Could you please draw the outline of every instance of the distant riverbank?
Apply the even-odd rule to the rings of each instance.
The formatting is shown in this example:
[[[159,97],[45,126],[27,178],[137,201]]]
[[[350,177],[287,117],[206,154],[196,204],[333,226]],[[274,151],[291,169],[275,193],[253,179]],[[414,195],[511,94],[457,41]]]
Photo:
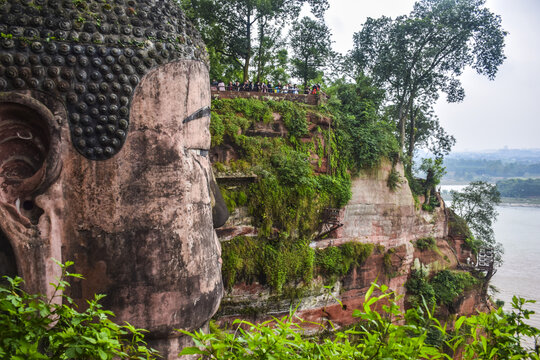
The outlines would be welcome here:
[[[540,207],[540,198],[536,197],[530,198],[507,198],[503,197],[502,199],[501,197],[501,206],[515,206],[520,207],[518,206],[533,207]]]
[[[505,197],[501,197],[501,206],[531,207],[540,207],[540,197],[519,198]],[[440,192],[442,197],[448,204],[451,200],[451,195],[450,191],[461,191],[469,184],[445,184],[440,186]]]

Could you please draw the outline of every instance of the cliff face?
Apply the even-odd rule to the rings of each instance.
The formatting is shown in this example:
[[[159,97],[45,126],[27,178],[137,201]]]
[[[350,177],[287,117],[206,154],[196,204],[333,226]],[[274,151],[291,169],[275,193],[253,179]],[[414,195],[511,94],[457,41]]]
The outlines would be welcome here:
[[[360,266],[354,267],[342,278],[329,287],[323,286],[329,283],[319,276],[304,289],[293,295],[277,295],[268,288],[257,283],[236,285],[225,294],[217,318],[221,324],[240,317],[252,320],[265,319],[268,315],[277,316],[287,314],[291,307],[297,307],[297,314],[305,320],[321,323],[330,320],[334,325],[341,326],[349,325],[353,322],[352,311],[362,305],[364,297],[372,282],[387,285],[399,294],[405,294],[405,284],[416,259],[434,271],[449,268],[455,268],[458,260],[454,250],[447,241],[448,230],[446,212],[443,205],[430,213],[419,209],[409,188],[400,165],[396,167],[400,175],[401,184],[394,192],[387,187],[387,179],[392,167],[387,161],[376,170],[363,172],[352,181],[352,197],[348,204],[340,210],[339,221],[344,225],[332,233],[332,237],[312,242],[311,246],[317,249],[340,245],[350,242],[359,242],[378,245],[372,255]],[[437,251],[420,251],[412,245],[415,240],[430,237],[437,239]],[[246,210],[238,208],[229,225],[234,224],[239,231],[248,227],[250,218],[241,216]],[[476,306],[467,303],[469,308]]]
[[[352,198],[344,208],[342,216],[343,227],[338,230],[336,237],[342,241],[352,240],[363,241],[382,245],[386,247],[396,247],[408,244],[412,241],[424,237],[444,238],[448,235],[444,203],[432,212],[428,212],[420,210],[419,204],[415,202],[400,163],[395,167],[399,174],[400,183],[395,190],[390,190],[386,182],[393,167],[386,161],[378,169],[362,172],[352,183]]]
[[[351,182],[351,197],[345,205],[334,211],[331,221],[324,217],[322,208],[318,209],[320,224],[308,237],[311,241],[307,249],[312,253],[311,260],[302,260],[300,267],[312,266],[312,276],[290,277],[277,288],[273,285],[267,267],[289,267],[290,257],[266,256],[268,245],[278,253],[289,251],[287,247],[273,245],[281,239],[282,230],[273,226],[272,231],[263,231],[257,219],[258,212],[254,208],[266,206],[271,197],[249,202],[244,206],[236,204],[227,223],[218,232],[225,254],[236,251],[233,262],[230,255],[224,261],[224,272],[228,286],[219,310],[215,318],[221,324],[229,323],[238,318],[254,321],[264,320],[270,317],[288,314],[291,308],[296,309],[296,314],[305,320],[320,324],[330,321],[336,326],[347,326],[353,322],[352,311],[361,307],[366,293],[372,283],[385,284],[398,294],[406,295],[405,284],[415,269],[425,269],[427,278],[444,269],[455,269],[469,257],[473,257],[459,234],[449,234],[449,217],[443,201],[432,211],[423,211],[421,205],[424,199],[413,196],[405,177],[402,165],[385,160],[375,169],[361,171]],[[300,140],[301,145],[311,142],[318,144],[314,151],[309,152],[311,166],[315,173],[325,174],[329,168],[320,164],[331,164],[324,152],[315,150],[319,147],[328,150],[328,137],[315,129],[321,125],[320,118],[311,112],[307,119],[307,132]],[[269,123],[255,122],[234,135],[245,134],[252,137],[287,137],[287,129],[280,114],[274,112]],[[225,193],[250,188],[262,181],[262,175],[220,175],[218,170],[218,178]],[[225,141],[211,151],[220,165],[241,161],[241,144],[248,142],[245,138],[230,145]],[[476,293],[467,292],[464,297],[455,300],[454,311],[472,313],[481,304]],[[350,259],[331,257],[341,250],[343,254],[355,244],[365,250],[365,256],[340,270],[334,270]],[[398,177],[397,185],[391,190],[388,180],[392,173]],[[271,263],[258,264],[250,258],[259,257]],[[415,244],[419,240],[430,243],[430,247],[422,247]],[[408,306],[407,297],[402,297],[401,306]],[[331,129],[331,123],[325,120],[326,129]],[[306,325],[315,331],[319,325]],[[235,242],[243,238],[241,247]],[[284,207],[280,211],[287,214],[288,209]],[[233,276],[227,273],[234,267]],[[243,262],[235,258],[247,257]],[[246,190],[248,198],[253,194]],[[241,197],[231,195],[235,200]]]

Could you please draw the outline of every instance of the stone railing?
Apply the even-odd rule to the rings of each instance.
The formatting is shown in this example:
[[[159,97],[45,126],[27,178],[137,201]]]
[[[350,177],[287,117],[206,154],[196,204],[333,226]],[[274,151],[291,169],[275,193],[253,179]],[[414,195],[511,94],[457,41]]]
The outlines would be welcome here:
[[[279,93],[267,93],[251,91],[220,91],[212,89],[211,93],[212,95],[212,99],[223,99],[246,98],[255,98],[263,100],[286,100],[303,103],[310,105],[319,105],[325,103],[327,99],[327,95],[325,93],[313,94],[301,94]]]

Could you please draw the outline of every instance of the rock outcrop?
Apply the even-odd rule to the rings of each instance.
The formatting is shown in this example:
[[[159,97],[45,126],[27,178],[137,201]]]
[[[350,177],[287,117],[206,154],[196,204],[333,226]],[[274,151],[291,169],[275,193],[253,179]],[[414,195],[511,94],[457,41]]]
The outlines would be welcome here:
[[[394,190],[388,189],[387,180],[393,165],[386,161],[377,169],[363,172],[352,181],[352,198],[340,212],[339,221],[344,225],[331,233],[329,237],[312,243],[312,247],[320,249],[352,242],[375,244],[375,251],[361,266],[353,267],[346,276],[334,283],[332,288],[325,287],[324,279],[320,278],[316,279],[303,290],[291,297],[287,295],[277,295],[267,288],[258,284],[240,284],[226,292],[217,319],[223,324],[239,317],[245,317],[249,319],[266,319],[269,315],[278,316],[287,314],[291,306],[297,307],[297,315],[306,320],[321,323],[330,321],[337,326],[347,326],[353,322],[352,311],[362,305],[364,297],[372,282],[387,285],[398,294],[405,294],[405,284],[416,259],[436,271],[448,268],[456,268],[458,261],[463,261],[464,255],[457,259],[454,242],[448,243],[448,222],[444,203],[432,212],[423,211],[414,199],[400,165],[393,167],[399,172],[401,184]],[[423,238],[435,238],[437,243],[437,251],[420,251],[414,248],[413,242]],[[249,217],[234,217],[225,226],[234,224],[233,228],[244,228],[249,225],[240,221],[249,221]],[[224,240],[230,237],[224,235]]]

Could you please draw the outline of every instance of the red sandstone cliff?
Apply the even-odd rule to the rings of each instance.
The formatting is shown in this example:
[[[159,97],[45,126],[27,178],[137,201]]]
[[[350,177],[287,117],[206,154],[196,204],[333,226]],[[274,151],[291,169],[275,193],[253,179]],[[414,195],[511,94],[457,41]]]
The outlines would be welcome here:
[[[365,295],[372,282],[387,285],[398,294],[405,295],[406,291],[404,285],[414,267],[421,263],[433,273],[445,269],[456,269],[459,263],[465,263],[467,258],[472,256],[462,239],[449,233],[448,217],[444,202],[432,212],[423,211],[413,196],[403,174],[403,168],[399,163],[396,167],[400,175],[401,185],[393,191],[387,186],[387,179],[392,167],[387,161],[377,169],[363,172],[352,181],[352,199],[340,212],[339,219],[343,226],[332,233],[330,238],[313,242],[311,247],[320,248],[335,246],[352,241],[376,244],[376,250],[361,266],[352,268],[347,275],[335,282],[332,287],[325,287],[323,278],[315,278],[311,284],[298,284],[299,291],[293,296],[273,293],[270,289],[257,283],[249,284],[238,284],[225,294],[216,319],[222,324],[240,318],[256,321],[286,314],[297,305],[297,315],[305,320],[320,323],[330,321],[336,326],[347,326],[353,322],[352,311],[361,306]],[[461,315],[487,310],[484,300],[476,289],[465,293],[457,300],[454,307]],[[227,241],[232,233],[254,234],[245,210],[239,207],[229,221],[228,232],[222,233],[222,240]],[[436,249],[420,251],[414,247],[413,241],[429,237],[436,239]],[[449,315],[444,307],[440,311],[442,316]],[[404,297],[400,303],[405,306]],[[313,324],[313,331],[318,327]]]

